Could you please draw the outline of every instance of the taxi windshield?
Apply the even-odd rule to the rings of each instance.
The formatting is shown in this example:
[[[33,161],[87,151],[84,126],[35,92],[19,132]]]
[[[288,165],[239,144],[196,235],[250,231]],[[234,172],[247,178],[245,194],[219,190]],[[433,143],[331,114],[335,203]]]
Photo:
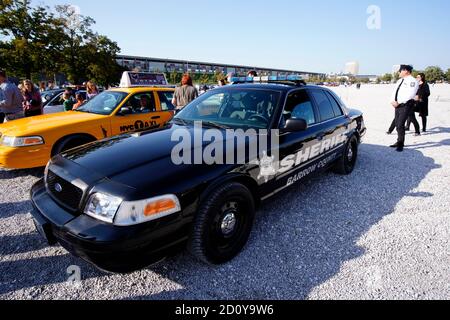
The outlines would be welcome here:
[[[96,114],[103,115],[110,115],[125,98],[128,94],[124,92],[110,91],[105,91],[96,96],[81,106],[76,111]]]
[[[230,86],[226,89],[217,90],[206,93],[195,100],[188,105],[174,118],[174,122],[187,122],[202,121],[204,125],[208,125],[226,128],[239,128],[268,129],[276,109],[280,96],[280,92],[270,90],[239,88]]]

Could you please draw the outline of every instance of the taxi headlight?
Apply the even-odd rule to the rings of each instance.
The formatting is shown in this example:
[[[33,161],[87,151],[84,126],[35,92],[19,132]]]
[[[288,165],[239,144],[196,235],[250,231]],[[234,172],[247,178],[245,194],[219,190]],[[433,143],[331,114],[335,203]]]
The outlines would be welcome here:
[[[40,145],[44,144],[44,140],[42,137],[38,136],[23,137],[19,137],[3,136],[1,139],[1,143],[3,146],[12,147],[20,147],[33,146]]]
[[[110,223],[113,223],[116,214],[120,206],[123,201],[122,199],[117,197],[101,193],[94,193],[90,198],[85,208],[85,214],[102,221]]]
[[[163,195],[165,196],[156,197],[140,201],[128,202],[123,202],[118,211],[114,220],[114,224],[118,226],[128,226],[135,225],[159,219],[181,211],[181,207],[178,198],[174,195]]]

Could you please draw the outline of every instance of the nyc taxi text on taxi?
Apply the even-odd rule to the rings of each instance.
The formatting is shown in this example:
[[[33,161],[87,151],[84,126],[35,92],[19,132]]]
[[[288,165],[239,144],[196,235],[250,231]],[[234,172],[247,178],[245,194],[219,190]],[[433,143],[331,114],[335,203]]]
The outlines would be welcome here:
[[[69,149],[102,139],[128,132],[161,127],[173,117],[175,107],[171,104],[174,89],[168,85],[164,74],[140,73],[125,72],[122,77],[120,87],[103,92],[76,110],[67,112],[26,118],[9,122],[4,124],[0,124],[0,168],[13,169],[25,169],[45,166],[51,157]]]

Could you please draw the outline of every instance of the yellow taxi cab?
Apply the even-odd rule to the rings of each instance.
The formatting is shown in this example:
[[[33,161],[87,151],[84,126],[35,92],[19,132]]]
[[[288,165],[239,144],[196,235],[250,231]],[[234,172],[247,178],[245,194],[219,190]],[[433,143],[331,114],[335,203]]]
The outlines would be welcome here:
[[[125,72],[122,78],[120,87],[105,91],[87,102],[76,110],[72,111],[26,118],[0,124],[0,168],[13,169],[25,169],[45,166],[51,157],[69,149],[105,138],[129,132],[162,127],[174,117],[175,109],[171,102],[173,97],[174,89],[168,85],[164,74],[137,73]]]

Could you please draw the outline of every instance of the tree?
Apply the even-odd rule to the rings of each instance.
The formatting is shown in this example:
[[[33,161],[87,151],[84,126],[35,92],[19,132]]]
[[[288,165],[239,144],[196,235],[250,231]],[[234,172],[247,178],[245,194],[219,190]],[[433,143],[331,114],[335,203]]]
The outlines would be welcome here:
[[[447,71],[445,77],[446,75],[446,79],[449,83],[450,81],[450,67]]]
[[[225,80],[225,81],[227,80],[227,76],[221,71],[220,70],[216,70],[213,77],[214,82],[216,83],[220,81]]]
[[[93,34],[91,27],[95,22],[92,18],[83,16],[77,12],[76,8],[70,5],[57,5],[56,9],[58,17],[62,24],[65,37],[64,38],[64,49],[63,54],[64,58],[64,62],[62,66],[62,70],[67,76],[70,81],[74,83],[80,83],[80,81],[85,79],[87,73],[89,62],[83,59],[88,57],[83,50],[88,41],[92,38]]]
[[[57,61],[61,48],[61,25],[48,8],[43,6],[31,7],[30,0],[4,0],[0,2],[0,27],[1,33],[6,39],[0,42],[0,54],[2,58],[0,66],[6,69],[17,76],[31,78],[33,73],[40,72],[47,72],[56,67],[52,62]]]
[[[87,61],[87,66],[86,75],[90,81],[92,80],[101,85],[106,86],[118,83],[122,72],[126,71],[124,67],[120,66],[117,62],[115,58],[117,54],[120,50],[116,42],[112,41],[105,36],[95,34],[84,47],[80,48],[80,57],[85,61]]]
[[[90,27],[96,23],[92,18],[84,16],[78,13],[75,7],[70,5],[60,5],[56,7],[59,20],[63,27],[64,35],[64,46],[63,55],[64,59],[61,68],[71,82],[78,84],[84,81],[91,80],[105,86],[112,84],[118,83],[121,74],[125,69],[118,64],[116,60],[116,56],[120,51],[119,45],[107,37],[94,32]]]
[[[436,81],[441,81],[443,80],[445,75],[443,71],[440,67],[434,66],[430,66],[425,69],[425,75],[428,82],[433,83],[438,82]]]
[[[381,77],[381,80],[384,82],[391,82],[393,78],[393,75],[389,73],[387,73]]]
[[[182,74],[175,70],[168,74],[166,74],[166,75],[170,84],[175,85],[181,83],[182,78]]]
[[[397,82],[400,78],[400,74],[399,72],[395,72],[393,76],[393,79],[391,79],[395,82]]]

